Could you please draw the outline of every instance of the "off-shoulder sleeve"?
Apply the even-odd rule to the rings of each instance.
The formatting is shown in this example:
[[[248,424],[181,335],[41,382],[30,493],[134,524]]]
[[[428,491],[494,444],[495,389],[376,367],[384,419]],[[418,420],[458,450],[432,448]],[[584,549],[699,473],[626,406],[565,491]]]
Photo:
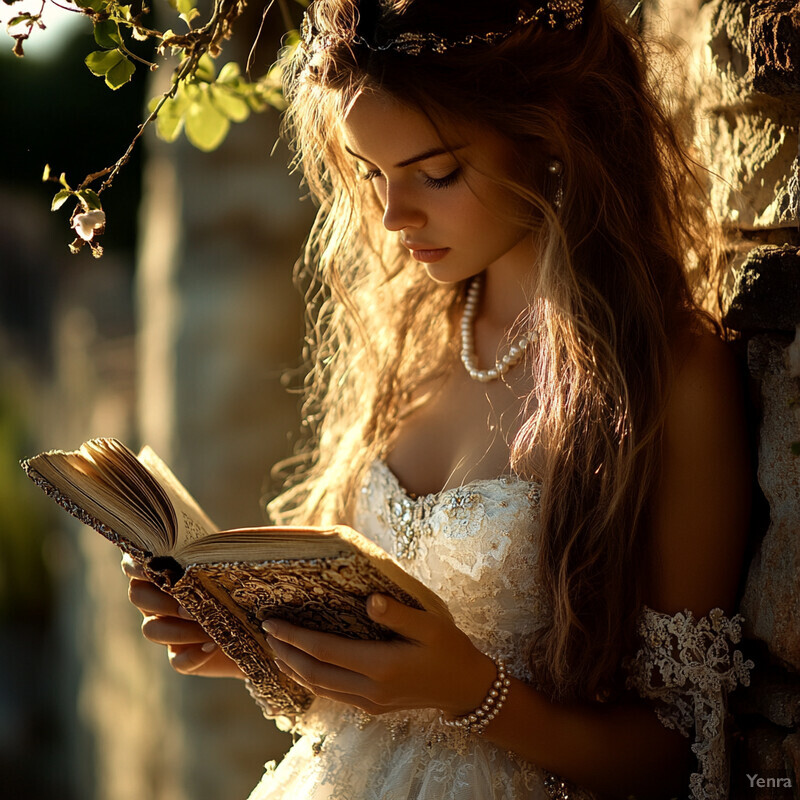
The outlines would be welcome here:
[[[664,725],[694,739],[692,749],[697,759],[699,770],[691,775],[689,789],[693,800],[724,800],[728,795],[729,768],[724,725],[728,693],[739,684],[748,686],[753,662],[744,660],[741,651],[734,647],[741,639],[742,616],[726,617],[721,609],[716,608],[697,621],[689,610],[672,615],[657,612],[645,605],[636,625],[640,648],[626,663],[628,688],[654,703],[657,716]]]

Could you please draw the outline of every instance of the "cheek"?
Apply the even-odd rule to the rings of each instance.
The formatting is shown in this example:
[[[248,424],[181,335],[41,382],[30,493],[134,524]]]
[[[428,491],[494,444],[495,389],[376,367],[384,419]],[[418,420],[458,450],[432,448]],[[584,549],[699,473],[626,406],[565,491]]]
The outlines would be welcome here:
[[[519,239],[523,232],[522,227],[515,223],[512,209],[507,206],[503,207],[507,200],[498,196],[495,201],[495,205],[488,208],[483,204],[478,202],[473,198],[473,202],[464,205],[460,218],[461,222],[460,226],[464,239],[469,239],[478,245],[495,246],[510,243]]]
[[[448,204],[447,212],[465,238],[483,238],[492,233],[499,221],[482,200],[475,196],[469,188],[465,187],[453,196]]]
[[[475,231],[480,230],[484,236],[487,231],[496,233],[514,226],[519,214],[520,200],[515,194],[484,175],[473,176],[468,185],[465,181],[458,194],[463,217]]]

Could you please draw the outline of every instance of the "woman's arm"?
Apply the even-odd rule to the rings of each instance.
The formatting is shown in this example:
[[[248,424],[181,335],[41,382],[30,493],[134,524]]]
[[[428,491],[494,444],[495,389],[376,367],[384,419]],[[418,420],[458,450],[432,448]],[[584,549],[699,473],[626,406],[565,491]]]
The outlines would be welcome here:
[[[740,381],[733,359],[725,345],[710,335],[697,340],[677,373],[665,420],[662,477],[655,497],[647,605],[669,614],[690,609],[698,619],[717,606],[730,613],[733,609],[740,575],[750,508],[750,477]],[[484,734],[490,739],[580,784],[613,793],[664,794],[683,788],[689,753],[687,739],[663,727],[649,707],[566,708],[553,706],[523,685],[512,686],[508,704]]]
[[[716,606],[730,613],[734,604],[748,522],[750,482],[740,383],[731,355],[722,343],[708,335],[697,340],[678,370],[665,421],[662,475],[654,506],[648,606],[670,614],[687,608],[699,618]],[[412,640],[409,644],[354,643],[275,622],[269,641],[281,658],[281,668],[317,694],[350,703],[374,714],[407,707],[435,707],[459,716],[479,705],[495,675],[492,661],[470,645],[462,633],[439,620],[390,600],[380,615],[368,604],[373,617]],[[502,712],[486,727],[483,737],[578,785],[613,795],[668,796],[685,789],[690,763],[689,740],[662,725],[651,706],[641,703],[558,706],[521,681],[513,680]]]

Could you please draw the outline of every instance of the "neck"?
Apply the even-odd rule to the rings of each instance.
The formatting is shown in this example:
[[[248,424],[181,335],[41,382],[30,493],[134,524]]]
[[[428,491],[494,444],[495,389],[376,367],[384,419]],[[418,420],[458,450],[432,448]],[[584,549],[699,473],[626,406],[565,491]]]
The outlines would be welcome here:
[[[488,332],[507,332],[517,320],[530,306],[530,286],[532,273],[536,262],[536,252],[530,237],[526,235],[515,247],[495,262],[487,267],[485,271],[481,303],[478,312],[478,324]]]

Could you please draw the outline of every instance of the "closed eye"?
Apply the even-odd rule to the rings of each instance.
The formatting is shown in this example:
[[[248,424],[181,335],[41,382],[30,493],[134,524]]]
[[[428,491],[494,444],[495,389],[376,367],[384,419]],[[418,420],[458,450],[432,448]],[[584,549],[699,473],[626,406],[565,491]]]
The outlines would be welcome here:
[[[425,176],[425,184],[431,188],[440,189],[446,188],[457,182],[461,174],[461,167],[458,167],[447,175],[441,178],[436,178],[429,176]]]
[[[424,175],[424,182],[426,186],[436,189],[443,189],[452,185],[458,181],[461,175],[461,167],[458,167],[449,174],[440,178]],[[379,169],[373,169],[362,172],[359,172],[359,179],[366,181],[370,181],[384,176]]]
[[[375,169],[366,171],[362,172],[359,172],[359,179],[366,181],[371,181],[381,176],[382,174],[380,170]]]

